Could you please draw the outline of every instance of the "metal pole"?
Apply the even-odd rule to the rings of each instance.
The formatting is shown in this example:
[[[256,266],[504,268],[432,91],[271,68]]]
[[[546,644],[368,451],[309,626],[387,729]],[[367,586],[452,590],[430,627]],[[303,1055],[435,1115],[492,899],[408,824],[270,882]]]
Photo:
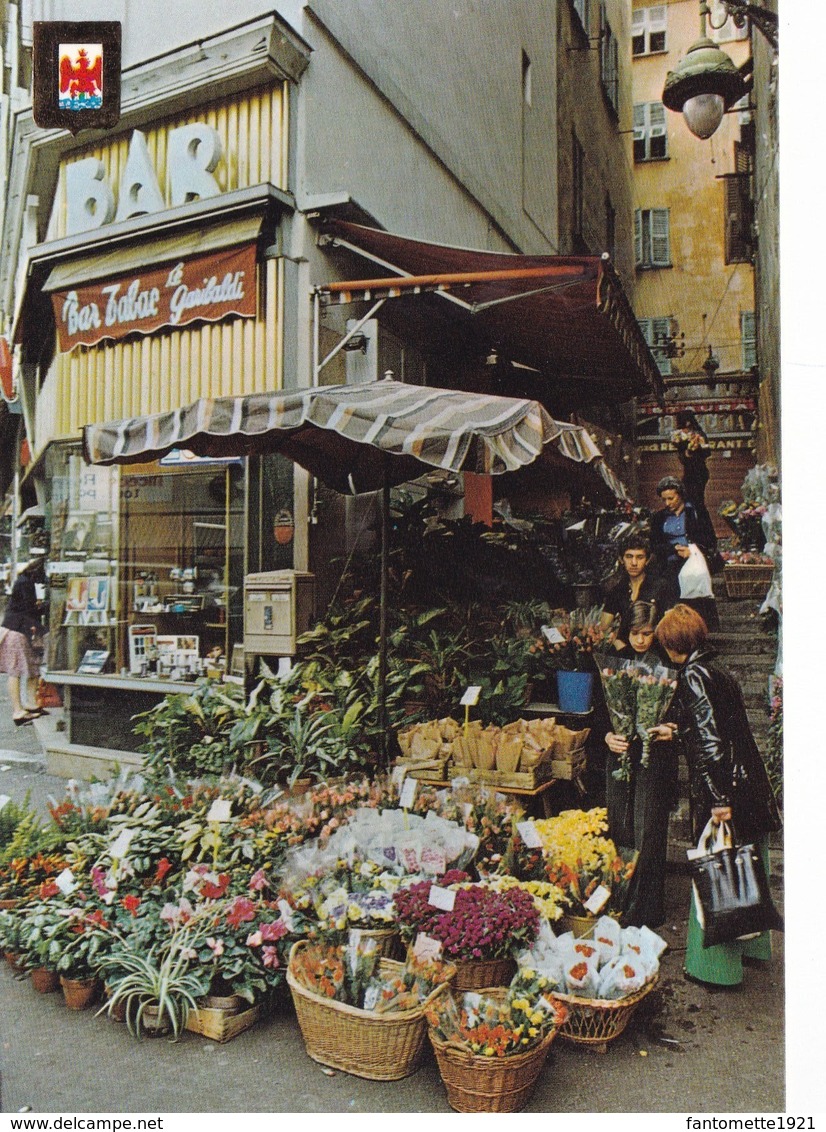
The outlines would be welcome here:
[[[387,597],[388,563],[389,513],[390,487],[386,456],[384,466],[384,477],[381,498],[381,552],[379,662],[378,678],[379,684],[379,706],[380,750],[383,766],[388,767],[387,703],[386,699],[387,657]]]

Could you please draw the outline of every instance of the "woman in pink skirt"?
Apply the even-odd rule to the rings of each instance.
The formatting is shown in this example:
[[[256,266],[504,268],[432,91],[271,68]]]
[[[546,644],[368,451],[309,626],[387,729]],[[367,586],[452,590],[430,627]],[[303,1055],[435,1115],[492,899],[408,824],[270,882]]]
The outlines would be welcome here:
[[[0,631],[0,671],[8,674],[8,689],[13,711],[13,719],[16,726],[31,724],[35,718],[44,713],[43,709],[25,707],[22,696],[23,688],[30,703],[36,699],[36,685],[42,657],[43,630],[35,585],[35,576],[42,576],[42,560],[34,559],[19,575],[13,586]]]

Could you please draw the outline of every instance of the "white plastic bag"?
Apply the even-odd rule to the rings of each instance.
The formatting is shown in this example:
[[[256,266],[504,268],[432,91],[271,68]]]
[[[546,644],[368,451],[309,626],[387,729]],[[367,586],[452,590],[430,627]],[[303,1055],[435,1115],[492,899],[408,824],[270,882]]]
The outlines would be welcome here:
[[[689,544],[689,555],[681,569],[678,576],[679,581],[681,598],[705,598],[713,596],[711,576],[704,555],[696,544]]]

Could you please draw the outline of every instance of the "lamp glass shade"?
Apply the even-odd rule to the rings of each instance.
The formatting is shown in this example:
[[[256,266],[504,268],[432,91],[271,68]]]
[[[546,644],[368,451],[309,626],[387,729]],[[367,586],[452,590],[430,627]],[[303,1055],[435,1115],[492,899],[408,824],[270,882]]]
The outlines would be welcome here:
[[[716,131],[722,120],[725,108],[724,99],[720,94],[705,93],[696,95],[686,100],[682,108],[684,118],[689,130],[697,137],[701,139],[707,139]]]

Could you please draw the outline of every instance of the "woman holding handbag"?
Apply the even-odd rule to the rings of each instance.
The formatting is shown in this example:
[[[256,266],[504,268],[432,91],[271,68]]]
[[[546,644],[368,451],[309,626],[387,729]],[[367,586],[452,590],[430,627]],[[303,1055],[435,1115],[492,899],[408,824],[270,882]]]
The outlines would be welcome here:
[[[44,579],[42,559],[33,559],[22,568],[12,588],[0,630],[0,671],[8,674],[8,688],[13,714],[13,721],[16,726],[31,724],[37,717],[47,713],[44,709],[26,706],[23,700],[25,694],[31,703],[35,698],[36,685],[43,653],[44,632],[41,616],[41,604],[37,597],[36,580]]]
[[[680,673],[672,710],[678,724],[663,724],[654,729],[661,740],[667,739],[666,730],[682,740],[687,760],[695,826],[694,835],[696,839],[707,822],[730,822],[739,843],[755,843],[768,873],[768,834],[780,828],[780,818],[764,765],[750,729],[742,694],[737,682],[718,661],[706,642],[708,630],[698,612],[682,603],[665,613],[656,630],[656,638]],[[692,898],[688,927],[685,973],[690,978],[714,986],[735,986],[743,981],[743,959],[768,960],[771,956],[770,932],[763,932],[757,938],[703,948],[703,935]]]

